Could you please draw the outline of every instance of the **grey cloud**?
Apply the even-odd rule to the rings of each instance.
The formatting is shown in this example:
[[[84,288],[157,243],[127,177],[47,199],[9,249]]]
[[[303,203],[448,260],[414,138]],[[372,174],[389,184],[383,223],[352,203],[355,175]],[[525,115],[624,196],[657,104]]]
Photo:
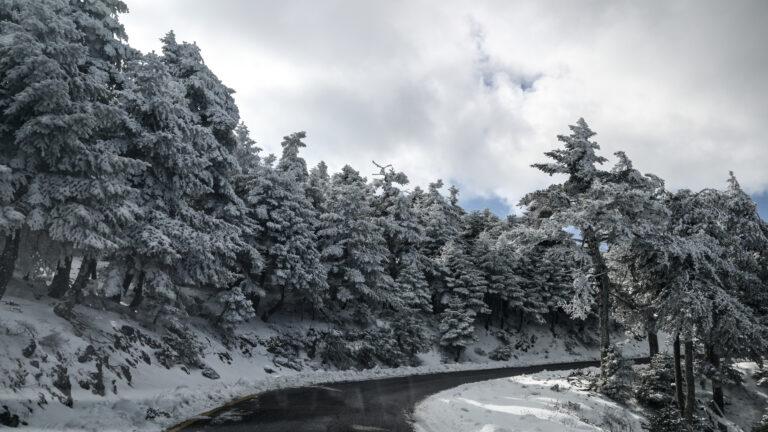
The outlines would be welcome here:
[[[751,193],[768,190],[768,135],[764,123],[768,115],[767,49],[768,3],[757,0],[737,2],[695,1],[666,2],[564,1],[396,1],[392,2],[352,1],[169,1],[127,0],[133,14],[123,18],[134,44],[145,51],[159,46],[155,39],[173,27],[180,39],[197,40],[209,65],[235,90],[243,118],[262,147],[277,152],[283,134],[307,129],[309,146],[306,155],[311,164],[325,158],[334,169],[349,161],[365,174],[373,158],[405,170],[414,182],[424,184],[435,178],[456,179],[467,196],[499,195],[514,204],[525,192],[553,181],[528,166],[557,144],[555,134],[567,132],[567,125],[583,115],[597,132],[606,155],[622,148],[635,160],[637,167],[664,176],[672,188],[721,186],[731,168]]]

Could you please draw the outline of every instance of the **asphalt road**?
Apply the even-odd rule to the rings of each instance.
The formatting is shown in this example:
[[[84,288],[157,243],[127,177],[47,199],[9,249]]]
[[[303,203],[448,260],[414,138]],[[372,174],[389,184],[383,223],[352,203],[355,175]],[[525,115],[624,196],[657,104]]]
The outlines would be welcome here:
[[[336,432],[359,431],[386,431],[409,432],[413,430],[409,419],[416,403],[432,394],[467,383],[538,372],[545,370],[566,370],[598,366],[598,361],[585,361],[559,364],[443,373],[342,383],[334,383],[264,392],[213,411],[209,417],[186,421],[171,431],[260,432]]]

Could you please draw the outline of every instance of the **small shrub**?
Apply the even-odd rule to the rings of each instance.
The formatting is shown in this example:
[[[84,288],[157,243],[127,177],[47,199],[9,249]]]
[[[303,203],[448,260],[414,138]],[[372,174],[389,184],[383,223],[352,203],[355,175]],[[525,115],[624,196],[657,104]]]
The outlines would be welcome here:
[[[619,402],[625,402],[632,396],[632,385],[634,376],[634,372],[632,368],[632,362],[624,358],[619,350],[614,345],[605,352],[606,359],[604,363],[603,369],[592,385],[593,389]]]
[[[167,368],[177,365],[200,369],[205,366],[200,357],[202,351],[202,347],[188,327],[177,322],[177,320],[171,320],[165,326],[166,334],[162,336],[163,345],[159,351],[155,352],[155,356],[161,364]]]
[[[323,364],[331,365],[342,370],[349,369],[354,366],[355,360],[349,347],[347,341],[343,338],[342,333],[336,330],[333,330],[322,334],[317,345],[317,353]]]
[[[420,319],[412,315],[407,315],[395,320],[392,324],[392,332],[399,348],[400,352],[405,354],[409,361],[413,364],[416,354],[428,351],[432,346],[434,342],[428,329]]]
[[[513,356],[514,349],[509,345],[501,345],[494,349],[489,355],[489,359],[496,361],[509,361]]]
[[[668,405],[675,403],[674,386],[674,367],[672,358],[664,354],[658,354],[651,359],[649,367],[640,371],[635,382],[634,394],[637,399],[643,406],[654,409],[659,409]]]
[[[293,358],[297,357],[304,346],[304,341],[300,336],[293,334],[281,334],[269,338],[265,341],[264,346],[268,352],[276,356],[280,356],[288,358]]]
[[[680,415],[679,411],[675,407],[667,406],[657,410],[651,410],[646,417],[647,421],[643,425],[643,429],[649,432],[682,432],[692,430],[699,432],[714,432],[713,428],[702,419],[696,418],[692,429],[690,429],[685,420]]]

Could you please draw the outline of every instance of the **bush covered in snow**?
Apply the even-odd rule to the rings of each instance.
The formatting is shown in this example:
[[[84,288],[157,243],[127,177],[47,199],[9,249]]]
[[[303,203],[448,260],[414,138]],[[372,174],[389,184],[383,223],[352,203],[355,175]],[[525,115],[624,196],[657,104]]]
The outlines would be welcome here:
[[[511,359],[514,354],[514,350],[512,346],[508,345],[500,345],[493,350],[489,355],[489,359],[496,361],[507,361]]]
[[[626,402],[632,395],[632,386],[634,379],[634,371],[632,367],[633,361],[624,358],[620,350],[615,346],[611,346],[604,354],[603,364],[601,371],[592,384],[592,388],[619,402]]]
[[[652,358],[648,367],[640,369],[637,373],[634,392],[636,398],[643,406],[654,409],[660,409],[675,403],[674,388],[675,383],[674,368],[673,362],[671,357],[665,354],[658,354]]]

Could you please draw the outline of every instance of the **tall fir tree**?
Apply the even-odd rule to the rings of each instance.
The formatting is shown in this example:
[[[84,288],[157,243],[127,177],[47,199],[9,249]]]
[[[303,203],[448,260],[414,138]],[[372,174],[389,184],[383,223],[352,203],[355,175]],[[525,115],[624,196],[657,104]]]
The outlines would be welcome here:
[[[124,155],[126,144],[124,137],[132,125],[125,111],[116,103],[116,93],[122,84],[121,66],[133,53],[125,43],[126,36],[117,16],[127,8],[119,1],[65,2],[44,0],[39,2],[6,1],[0,11],[0,54],[0,144],[0,163],[3,167],[3,230],[7,236],[2,268],[0,292],[4,291],[9,276],[22,220],[29,230],[45,232],[52,240],[71,246],[81,253],[86,264],[99,255],[118,248],[124,240],[124,229],[140,212],[134,202],[134,192],[125,178],[141,171],[143,165]],[[68,290],[69,268],[62,265],[59,279],[65,282],[55,294],[62,294]],[[80,291],[74,293],[70,300],[77,300]],[[90,266],[83,265],[82,274]]]
[[[576,295],[570,309],[577,315],[583,315],[591,305],[593,299],[597,299],[600,328],[600,346],[604,353],[610,348],[609,330],[612,286],[604,253],[616,244],[638,235],[659,218],[663,218],[663,207],[654,197],[657,193],[657,178],[653,176],[643,176],[633,169],[629,160],[623,153],[616,153],[619,160],[613,171],[603,171],[597,167],[607,160],[595,152],[601,148],[592,138],[595,134],[583,119],[579,119],[576,124],[571,126],[571,135],[557,137],[563,144],[563,149],[557,149],[544,153],[555,162],[536,164],[532,166],[548,174],[567,174],[566,182],[526,195],[521,202],[534,214],[545,219],[557,229],[575,227],[580,233],[585,265],[582,274],[575,279]]]
[[[344,166],[341,172],[332,176],[327,212],[321,215],[319,237],[323,262],[327,266],[331,300],[338,310],[346,309],[347,316],[359,321],[370,321],[373,317],[369,315],[371,310],[378,310],[385,306],[398,308],[400,301],[395,295],[394,283],[386,268],[387,252],[383,231],[373,216],[371,202],[373,194],[365,179],[349,166]]]
[[[250,210],[251,216],[257,223],[259,235],[254,239],[257,247],[264,259],[264,267],[259,278],[259,286],[268,294],[275,294],[278,298],[261,316],[265,321],[284,306],[288,297],[294,302],[317,310],[322,308],[327,294],[325,270],[321,263],[315,229],[318,223],[318,214],[314,209],[306,193],[307,166],[297,151],[306,145],[301,141],[306,135],[301,132],[285,137],[283,144],[283,154],[276,166],[266,163],[259,165],[242,185],[242,194]]]

